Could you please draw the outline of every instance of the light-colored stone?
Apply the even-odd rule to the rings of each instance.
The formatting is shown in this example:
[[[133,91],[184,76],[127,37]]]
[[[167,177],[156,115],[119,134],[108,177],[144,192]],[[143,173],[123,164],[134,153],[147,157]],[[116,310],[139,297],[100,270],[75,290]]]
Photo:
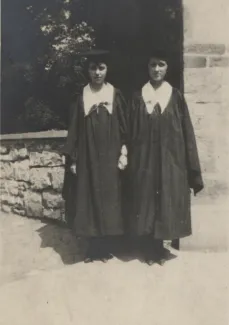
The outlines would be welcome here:
[[[29,160],[27,159],[22,161],[17,161],[11,166],[13,166],[13,170],[14,178],[19,181],[29,181]]]
[[[1,178],[0,185],[0,195],[4,195],[8,194],[8,190],[6,186],[6,180],[2,180]]]
[[[62,211],[59,209],[44,209],[43,212],[43,216],[46,218],[56,220],[62,220]]]
[[[12,161],[14,161],[18,160],[19,156],[18,151],[18,149],[14,148],[12,148],[9,153],[9,155]]]
[[[11,211],[11,206],[4,204],[2,204],[1,207],[2,211],[6,213],[10,213]]]
[[[185,44],[184,49],[184,53],[188,53],[203,54],[216,54],[221,55],[225,53],[225,45],[223,44],[206,44],[200,43],[202,44],[196,43],[192,43],[190,44]]]
[[[62,165],[62,159],[60,155],[58,153],[54,152],[46,151],[41,152],[43,153],[34,152],[30,152],[30,166],[37,166],[35,167],[42,166],[58,166]]]
[[[29,186],[29,183],[28,183],[21,181],[19,182],[18,183],[18,195],[23,198],[25,194],[25,191],[28,190]]]
[[[1,202],[3,203],[7,203],[7,204],[12,206],[12,204],[13,206],[15,202],[15,198],[12,196],[8,194],[4,195],[2,195],[1,198]]]
[[[5,187],[10,195],[12,195],[17,196],[19,192],[18,189],[18,182],[13,180],[7,180],[9,181],[5,181]]]
[[[27,148],[20,148],[18,151],[18,158],[23,159],[28,158],[28,152]]]
[[[19,191],[25,191],[29,188],[29,184],[25,182],[21,181],[18,182],[18,187]]]
[[[8,191],[4,188],[0,188],[0,200],[2,195],[7,195],[8,193]]]
[[[11,154],[3,154],[5,155],[1,154],[0,155],[0,161],[3,162],[8,162],[12,161],[12,159],[10,155]]]
[[[1,170],[0,175],[1,179],[12,179],[14,176],[12,163],[8,162],[1,162],[0,165]]]
[[[185,29],[184,37],[185,43],[214,44],[228,44],[228,30],[227,26],[228,22],[228,0],[218,0],[217,2],[213,1],[205,0],[200,1],[198,0],[183,0],[182,3],[185,11],[184,22],[184,31]]]
[[[53,209],[53,208],[55,209],[63,207],[64,203],[63,199],[61,195],[53,191],[49,191],[51,192],[43,192],[42,194],[44,207]]]
[[[207,63],[207,61],[206,57],[202,56],[185,55],[184,58],[184,67],[187,68],[205,68]]]
[[[185,94],[192,95],[192,97],[195,102],[206,103],[212,102],[218,103],[222,102],[227,101],[229,96],[228,92],[229,72],[229,68],[219,68],[209,68],[201,69],[197,68],[191,69],[184,69],[184,76]]]
[[[8,153],[8,148],[6,146],[0,145],[0,154],[3,155]]]
[[[27,191],[25,197],[25,207],[26,215],[30,217],[42,217],[43,208],[42,205],[42,198],[40,193],[33,192],[31,191]]]
[[[31,188],[34,190],[40,190],[45,189],[51,186],[51,182],[49,176],[49,169],[47,168],[31,168],[29,171],[29,179],[31,184]]]
[[[16,214],[21,216],[25,216],[26,214],[25,208],[19,208],[21,209],[13,207],[12,210],[12,212]]]
[[[1,191],[2,189],[2,193],[5,192],[3,193],[14,195],[18,195],[18,182],[17,182],[13,180],[9,180],[5,179],[6,180],[2,180],[0,187]]]
[[[8,154],[1,154],[0,157],[0,161],[13,161],[11,162],[18,160],[24,159],[28,157],[28,153],[26,148],[17,149],[12,147]]]
[[[19,182],[18,183],[18,188],[20,191],[24,191],[28,190],[29,186],[29,184],[25,182],[21,181]]]
[[[1,196],[1,200],[3,203],[7,203],[9,205],[17,207],[23,207],[24,204],[22,198],[21,198],[18,196],[16,197],[9,194],[6,194]]]
[[[52,188],[59,192],[61,192],[63,187],[64,175],[64,168],[62,167],[55,167],[57,168],[52,168],[49,173],[50,178],[52,186]]]

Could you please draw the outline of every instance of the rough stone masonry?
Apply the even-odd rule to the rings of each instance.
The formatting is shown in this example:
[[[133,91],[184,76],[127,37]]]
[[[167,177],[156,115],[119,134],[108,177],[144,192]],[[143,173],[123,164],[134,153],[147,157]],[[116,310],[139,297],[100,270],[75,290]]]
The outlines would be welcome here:
[[[64,220],[64,203],[61,194],[63,184],[64,168],[64,163],[60,153],[65,139],[56,139],[51,138],[47,139],[37,137],[37,139],[8,139],[1,144],[0,150],[1,172],[1,183],[0,187],[1,203],[1,209],[5,212],[12,212],[21,216],[36,217],[43,217],[60,220]],[[59,134],[67,133],[62,131]]]

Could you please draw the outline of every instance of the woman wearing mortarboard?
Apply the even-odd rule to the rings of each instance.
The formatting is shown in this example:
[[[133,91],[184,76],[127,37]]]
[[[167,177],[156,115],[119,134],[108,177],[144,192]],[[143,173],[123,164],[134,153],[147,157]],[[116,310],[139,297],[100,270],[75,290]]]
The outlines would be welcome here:
[[[165,79],[168,67],[168,60],[167,53],[159,49],[152,52],[148,62],[149,81],[133,97],[130,109],[130,145],[128,149],[129,159],[130,185],[132,206],[130,226],[132,232],[140,236],[145,260],[149,265],[157,262],[162,265],[165,261],[165,251],[163,247],[163,240],[172,240],[191,235],[190,196],[190,189],[193,189],[195,195],[203,189],[203,184],[194,131],[187,106],[183,95],[175,88],[170,85]]]
[[[88,84],[83,88],[82,92],[72,104],[72,116],[69,127],[67,139],[64,151],[68,161],[66,168],[63,196],[66,201],[66,217],[70,226],[74,231],[77,236],[89,238],[89,245],[84,262],[91,262],[97,258],[105,262],[112,257],[104,239],[108,236],[122,235],[124,232],[124,224],[122,216],[121,205],[120,170],[125,168],[127,164],[127,150],[126,146],[127,136],[126,105],[121,92],[106,81],[109,53],[105,51],[96,50],[92,50],[83,54],[87,59],[87,70],[90,80]]]

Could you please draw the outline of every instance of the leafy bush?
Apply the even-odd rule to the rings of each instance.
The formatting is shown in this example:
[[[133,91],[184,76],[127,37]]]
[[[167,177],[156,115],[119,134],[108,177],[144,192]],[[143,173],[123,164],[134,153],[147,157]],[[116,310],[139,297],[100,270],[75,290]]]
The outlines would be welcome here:
[[[66,128],[66,124],[57,116],[55,112],[50,109],[48,105],[43,102],[39,100],[37,100],[31,97],[25,103],[25,109],[21,116],[18,117],[19,128],[20,128],[22,133],[24,130],[41,131],[42,131],[50,129],[62,129]]]

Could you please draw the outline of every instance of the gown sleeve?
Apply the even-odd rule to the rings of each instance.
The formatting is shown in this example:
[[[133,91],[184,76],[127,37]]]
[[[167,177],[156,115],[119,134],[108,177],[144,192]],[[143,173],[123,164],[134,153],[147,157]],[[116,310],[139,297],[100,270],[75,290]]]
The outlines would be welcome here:
[[[203,189],[204,187],[201,170],[198,152],[195,135],[194,130],[190,116],[187,104],[184,96],[178,93],[179,97],[181,113],[182,123],[182,127],[185,141],[186,151],[186,159],[187,163],[188,171],[189,186],[194,190],[195,195]]]
[[[140,110],[140,93],[136,92],[137,93],[134,93],[129,101],[129,107],[128,111],[129,111],[128,119],[129,139],[130,143],[133,144],[138,137],[139,129],[141,122],[141,114],[139,114]]]
[[[115,97],[117,108],[117,113],[118,117],[119,127],[121,138],[122,145],[128,145],[128,109],[127,104],[121,92],[122,91],[116,90],[116,99]]]
[[[79,112],[78,105],[79,99],[75,102],[74,102],[70,105],[69,116],[69,126],[68,133],[65,145],[63,150],[63,154],[67,156],[68,160],[72,162],[76,162],[77,160],[77,150],[78,130],[78,123],[79,117],[78,119]]]

